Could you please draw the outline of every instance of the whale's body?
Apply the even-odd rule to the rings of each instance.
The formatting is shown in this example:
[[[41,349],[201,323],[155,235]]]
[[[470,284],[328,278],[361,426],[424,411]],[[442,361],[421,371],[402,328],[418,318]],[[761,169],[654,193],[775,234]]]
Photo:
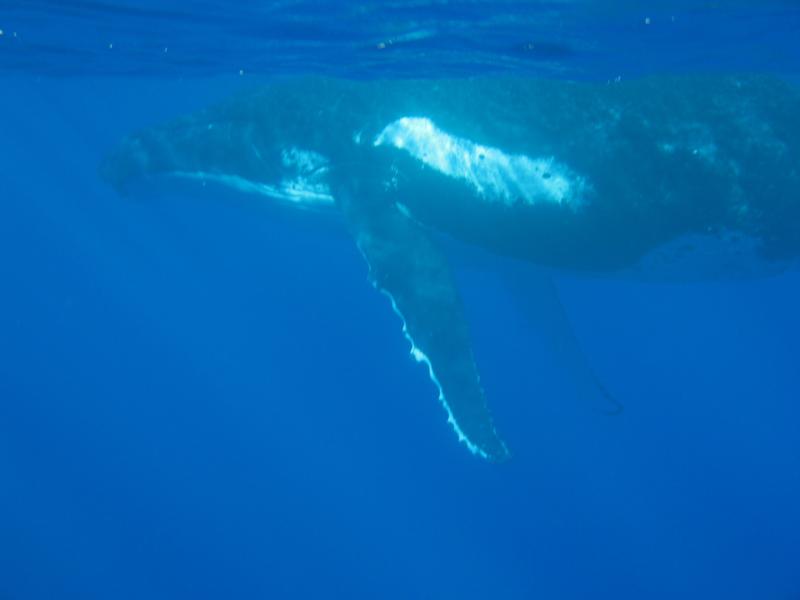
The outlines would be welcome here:
[[[764,77],[708,77],[694,76],[599,84],[528,80],[479,80],[354,82],[324,79],[287,80],[127,138],[102,166],[105,176],[121,189],[134,179],[169,177],[213,182],[293,206],[341,212],[367,261],[374,286],[387,295],[401,318],[415,358],[426,363],[455,430],[473,452],[498,461],[508,453],[494,428],[480,387],[459,298],[445,259],[430,234],[434,230],[488,250],[549,267],[604,274],[686,278],[751,275],[778,270],[800,257],[800,93],[780,80]]]

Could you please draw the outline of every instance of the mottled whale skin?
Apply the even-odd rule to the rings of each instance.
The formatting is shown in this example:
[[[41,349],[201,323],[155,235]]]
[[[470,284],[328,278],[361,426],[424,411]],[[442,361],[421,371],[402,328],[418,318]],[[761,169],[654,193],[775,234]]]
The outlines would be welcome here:
[[[696,278],[690,265],[701,265],[702,276],[748,275],[782,268],[800,257],[800,94],[788,84],[767,76],[654,77],[630,82],[590,83],[521,79],[357,82],[316,78],[286,80],[125,138],[101,166],[104,176],[121,191],[138,179],[180,178],[219,183],[274,202],[341,213],[369,266],[372,284],[388,296],[411,343],[413,356],[427,365],[451,424],[472,452],[492,460],[503,460],[509,452],[496,432],[481,389],[459,296],[446,260],[429,233],[437,231],[497,253],[527,260],[542,266],[616,276],[664,271],[678,277]]]

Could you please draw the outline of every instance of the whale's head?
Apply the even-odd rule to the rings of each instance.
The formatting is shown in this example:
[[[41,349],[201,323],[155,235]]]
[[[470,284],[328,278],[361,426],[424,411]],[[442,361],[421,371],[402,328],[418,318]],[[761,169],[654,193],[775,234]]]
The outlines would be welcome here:
[[[202,186],[223,187],[305,208],[321,208],[334,205],[328,186],[329,159],[318,151],[298,146],[276,134],[263,115],[222,106],[196,113],[163,125],[142,130],[123,139],[106,157],[100,167],[101,176],[120,193],[125,194],[139,187],[181,182],[198,184]]]

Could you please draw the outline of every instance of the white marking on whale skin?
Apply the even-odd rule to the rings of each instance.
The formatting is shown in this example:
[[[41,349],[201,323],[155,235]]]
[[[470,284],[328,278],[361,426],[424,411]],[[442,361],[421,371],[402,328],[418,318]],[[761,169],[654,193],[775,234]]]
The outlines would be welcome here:
[[[281,156],[282,160],[282,165],[287,168],[295,169],[300,174],[309,175],[327,171],[329,163],[328,159],[315,151],[303,150],[296,147],[291,147],[282,150]]]
[[[714,164],[718,158],[718,148],[711,132],[707,126],[699,123],[688,122],[671,127],[666,140],[658,144],[659,149],[666,154],[674,154],[679,151],[686,152],[710,165]]]
[[[405,151],[428,166],[450,177],[465,180],[481,197],[511,205],[519,201],[529,205],[541,203],[553,203],[578,208],[583,204],[589,186],[586,180],[552,157],[531,158],[525,155],[510,155],[497,148],[481,145],[470,140],[453,136],[439,129],[430,119],[422,117],[403,117],[387,125],[373,141],[374,146],[389,145]]]
[[[408,219],[413,219],[413,217],[409,209],[405,204],[398,202],[395,203],[395,204],[400,213]]]

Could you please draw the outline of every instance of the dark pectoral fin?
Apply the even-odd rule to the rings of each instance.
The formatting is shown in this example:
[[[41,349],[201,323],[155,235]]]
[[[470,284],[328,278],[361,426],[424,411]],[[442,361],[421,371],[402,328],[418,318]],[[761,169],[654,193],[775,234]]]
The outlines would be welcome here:
[[[558,287],[550,274],[545,271],[530,266],[515,273],[507,273],[506,281],[519,305],[521,314],[525,316],[543,342],[547,350],[551,352],[562,374],[579,397],[588,401],[602,412],[611,415],[622,413],[623,406],[605,387],[590,363],[573,329],[568,315],[560,299]]]
[[[472,452],[491,460],[499,461],[508,457],[508,450],[496,433],[480,384],[459,295],[446,260],[427,232],[394,203],[381,204],[374,198],[356,198],[352,192],[337,193],[337,201],[347,218],[359,248],[369,263],[371,281],[376,288],[388,296],[395,311],[403,321],[403,331],[411,343],[413,358],[426,364],[431,378],[439,389],[439,397],[458,436]]]

